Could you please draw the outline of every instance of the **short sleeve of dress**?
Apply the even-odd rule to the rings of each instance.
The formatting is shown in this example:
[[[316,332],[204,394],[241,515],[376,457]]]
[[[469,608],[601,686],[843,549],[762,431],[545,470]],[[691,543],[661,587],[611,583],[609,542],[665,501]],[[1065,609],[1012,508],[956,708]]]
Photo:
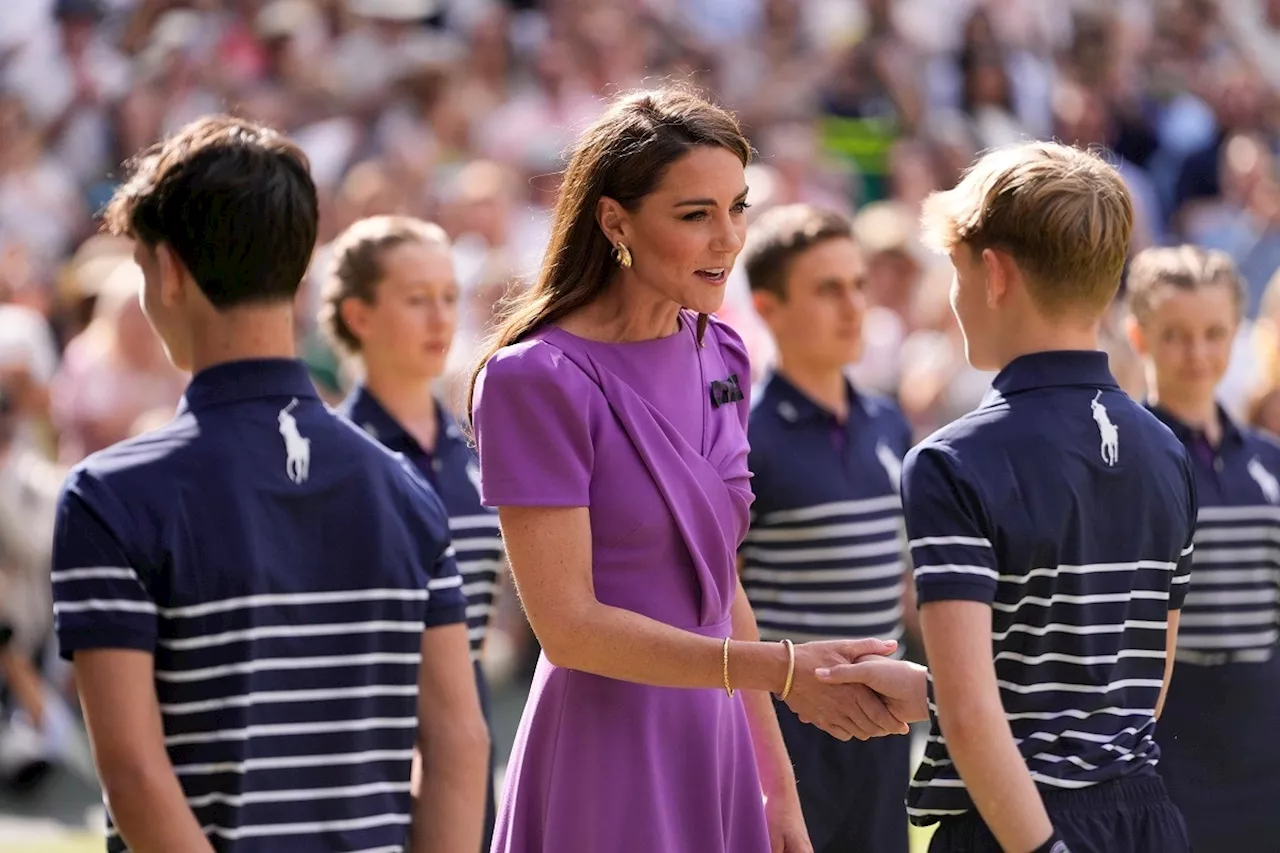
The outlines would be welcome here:
[[[489,507],[508,506],[573,507],[589,505],[589,491],[594,462],[591,419],[598,408],[601,393],[596,385],[555,346],[539,339],[506,347],[488,361],[477,379],[473,407],[473,421],[479,461],[482,503]]]

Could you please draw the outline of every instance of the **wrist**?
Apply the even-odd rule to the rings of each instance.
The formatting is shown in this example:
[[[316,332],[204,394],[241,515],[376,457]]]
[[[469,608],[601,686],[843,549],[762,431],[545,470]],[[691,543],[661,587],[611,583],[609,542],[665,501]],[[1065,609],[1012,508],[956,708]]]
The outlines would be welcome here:
[[[1070,853],[1065,843],[1055,829],[1049,838],[1042,844],[1029,853]]]
[[[729,661],[728,668],[731,686],[736,690],[743,689],[774,693],[782,693],[787,678],[789,655],[784,644],[755,641],[742,641],[732,640],[729,645]]]

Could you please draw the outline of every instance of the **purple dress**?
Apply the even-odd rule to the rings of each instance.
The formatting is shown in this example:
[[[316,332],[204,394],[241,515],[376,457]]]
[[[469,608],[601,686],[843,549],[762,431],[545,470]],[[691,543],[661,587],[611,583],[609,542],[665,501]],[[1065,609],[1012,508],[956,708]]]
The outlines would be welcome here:
[[[730,634],[730,610],[736,590],[736,551],[747,529],[751,496],[747,463],[747,399],[713,406],[709,384],[736,375],[745,394],[750,375],[743,343],[732,330],[712,319],[700,349],[695,340],[696,315],[682,311],[680,332],[660,340],[600,344],[552,327],[500,352],[488,364],[477,385],[474,410],[484,504],[494,506],[590,507],[595,594],[599,600],[699,634],[719,638]],[[760,782],[740,693],[731,698],[721,689],[681,689],[646,686],[557,667],[540,657],[510,760],[491,852],[500,853],[769,853]]]

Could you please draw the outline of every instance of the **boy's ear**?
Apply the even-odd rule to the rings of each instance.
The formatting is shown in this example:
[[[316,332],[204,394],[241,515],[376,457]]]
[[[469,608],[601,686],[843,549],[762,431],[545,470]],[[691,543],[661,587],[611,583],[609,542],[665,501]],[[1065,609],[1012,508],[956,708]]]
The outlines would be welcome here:
[[[1144,331],[1134,315],[1128,312],[1124,321],[1126,336],[1133,350],[1139,355],[1144,357],[1148,355],[1148,344]]]
[[[187,301],[187,286],[196,286],[184,264],[175,251],[166,243],[157,244],[156,251],[159,264],[159,295],[161,304],[168,308],[178,307]]]
[[[752,303],[756,312],[766,324],[771,324],[782,304],[782,300],[776,293],[766,290],[757,290],[751,292]]]
[[[997,308],[1005,301],[1014,277],[1020,275],[1011,257],[1005,253],[988,247],[981,252],[980,259],[985,273],[986,301],[989,308]]]

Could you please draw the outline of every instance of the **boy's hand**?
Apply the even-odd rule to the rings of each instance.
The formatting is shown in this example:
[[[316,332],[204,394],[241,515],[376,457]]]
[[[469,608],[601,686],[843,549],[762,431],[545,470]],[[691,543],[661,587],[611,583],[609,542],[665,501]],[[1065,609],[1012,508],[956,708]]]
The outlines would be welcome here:
[[[819,681],[831,684],[861,684],[876,692],[895,718],[907,723],[928,719],[927,694],[927,669],[911,662],[891,660],[875,655],[867,655],[852,663],[817,670],[815,674]]]
[[[813,724],[840,740],[847,741],[852,738],[863,740],[888,734],[904,734],[909,730],[904,722],[894,716],[874,691],[860,684],[822,683],[815,675],[816,671],[846,664],[868,657],[875,658],[892,653],[897,643],[871,639],[811,642],[797,645],[792,689],[785,702],[801,721]]]

